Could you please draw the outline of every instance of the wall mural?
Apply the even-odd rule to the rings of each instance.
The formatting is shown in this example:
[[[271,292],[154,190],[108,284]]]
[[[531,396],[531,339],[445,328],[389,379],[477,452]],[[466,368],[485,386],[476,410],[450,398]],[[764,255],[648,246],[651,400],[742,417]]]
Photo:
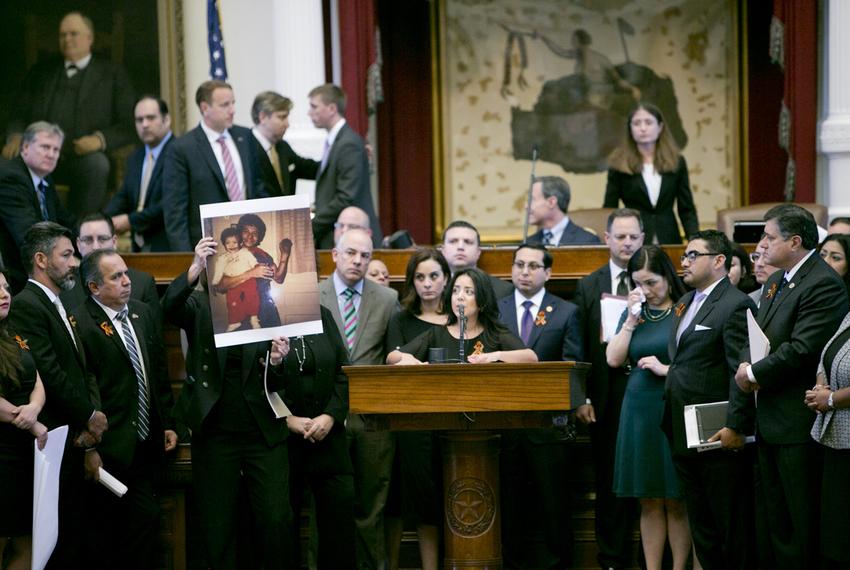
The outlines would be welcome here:
[[[693,0],[444,0],[441,10],[442,84],[445,220],[464,218],[477,225],[486,239],[516,239],[520,237],[533,148],[539,149],[538,175],[562,176],[573,187],[572,209],[601,207],[604,194],[608,156],[625,134],[628,111],[640,100],[657,104],[665,115],[667,125],[688,160],[692,186],[702,225],[714,225],[716,210],[738,204],[737,57],[735,6],[732,0],[709,3]]]

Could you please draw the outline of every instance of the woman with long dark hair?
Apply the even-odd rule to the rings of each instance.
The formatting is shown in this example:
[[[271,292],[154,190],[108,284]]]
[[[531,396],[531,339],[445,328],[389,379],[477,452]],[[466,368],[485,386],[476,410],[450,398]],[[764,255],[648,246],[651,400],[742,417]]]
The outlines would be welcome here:
[[[0,267],[0,503],[3,509],[0,518],[0,567],[10,570],[28,570],[31,565],[31,557],[33,466],[33,437],[41,450],[47,441],[47,428],[37,420],[45,401],[45,393],[25,339],[7,330],[7,319],[12,299],[11,290],[2,267]]]
[[[609,160],[608,178],[603,208],[617,208],[622,200],[624,207],[639,210],[643,221],[646,243],[665,244],[679,244],[682,240],[673,210],[674,202],[686,237],[700,230],[690,185],[686,163],[659,109],[650,103],[640,103],[628,116],[626,136],[622,145],[613,152]]]
[[[631,369],[622,406],[615,455],[614,492],[619,497],[633,497],[638,499],[641,507],[640,522],[641,536],[647,570],[660,570],[665,544],[669,538],[674,570],[684,570],[692,546],[685,506],[679,491],[678,480],[668,442],[660,427],[664,409],[664,384],[669,364],[668,345],[673,323],[672,312],[674,303],[684,294],[685,290],[668,255],[658,246],[644,246],[631,257],[626,270],[636,287],[629,293],[627,309],[621,318],[619,330],[608,345],[606,353],[608,363],[611,368],[627,366]]]
[[[397,570],[403,520],[408,519],[416,526],[423,570],[436,570],[439,565],[439,538],[442,520],[442,502],[440,464],[438,441],[430,431],[418,432],[398,432],[395,459],[386,511],[387,543],[390,570]],[[416,250],[410,257],[405,274],[405,284],[400,299],[402,309],[390,319],[386,339],[387,353],[404,345],[432,329],[446,325],[447,317],[443,304],[446,286],[451,275],[447,261],[437,249],[424,247]]]
[[[850,235],[844,234],[829,234],[819,246],[819,253],[826,263],[830,265],[842,279],[849,292],[850,290],[850,255]]]

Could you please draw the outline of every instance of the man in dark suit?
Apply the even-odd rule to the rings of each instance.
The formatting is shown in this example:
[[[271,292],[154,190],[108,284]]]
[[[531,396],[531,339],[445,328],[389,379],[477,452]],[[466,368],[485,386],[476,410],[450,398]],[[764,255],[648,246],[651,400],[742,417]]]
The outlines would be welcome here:
[[[231,86],[223,81],[211,80],[201,84],[195,94],[202,118],[198,126],[173,143],[165,158],[164,168],[163,205],[166,230],[171,251],[190,251],[201,236],[199,205],[266,197],[267,195],[260,173],[252,134],[248,128],[233,125],[235,101]]]
[[[596,541],[599,549],[598,562],[604,568],[621,568],[631,566],[631,534],[633,525],[633,502],[615,497],[612,491],[615,449],[620,414],[627,378],[621,369],[609,370],[605,354],[606,344],[601,341],[601,318],[600,297],[605,293],[626,296],[630,288],[626,268],[633,253],[643,245],[644,235],[639,211],[624,208],[616,210],[608,217],[605,240],[610,252],[609,262],[578,282],[575,301],[578,306],[583,329],[584,355],[593,365],[586,389],[588,397],[586,405],[577,410],[578,419],[589,426],[594,461],[596,498],[595,507]]]
[[[23,135],[20,155],[5,165],[0,172],[0,252],[14,293],[22,289],[28,278],[20,254],[20,249],[26,232],[34,223],[47,220],[66,225],[70,223],[69,218],[59,202],[51,174],[56,168],[64,135],[60,127],[54,124],[41,121],[29,125]]]
[[[79,12],[71,12],[62,19],[59,30],[59,47],[65,62],[53,60],[35,65],[26,77],[11,115],[16,120],[11,124],[9,140],[2,153],[8,158],[14,157],[21,143],[21,128],[30,122],[44,120],[56,123],[64,130],[67,136],[62,149],[62,159],[56,174],[57,182],[70,184],[69,206],[75,215],[100,209],[106,200],[110,163],[105,151],[132,143],[133,134],[129,116],[133,103],[134,93],[126,72],[122,67],[90,52],[94,37],[94,28],[90,19]]]
[[[449,264],[452,274],[462,269],[473,267],[477,267],[477,262],[481,255],[480,240],[480,235],[475,226],[463,220],[455,220],[448,225],[444,231],[440,249]],[[488,275],[495,294],[496,299],[500,299],[511,294],[513,287],[507,282],[492,276]]]
[[[100,477],[98,470],[101,466],[130,489],[121,499],[102,486],[91,483],[86,488],[87,503],[94,523],[86,526],[91,557],[103,568],[134,568],[145,570],[155,566],[160,510],[153,485],[164,463],[165,453],[176,448],[177,438],[170,415],[173,402],[164,354],[159,319],[145,304],[130,298],[131,282],[127,267],[120,255],[113,249],[97,249],[84,256],[80,270],[90,294],[84,304],[72,312],[85,350],[88,371],[96,377],[102,410],[110,419],[110,428],[96,447],[87,451],[85,457],[86,477],[96,482]]]
[[[102,249],[116,249],[117,241],[110,218],[102,213],[97,212],[83,217],[78,227],[77,248],[81,257],[85,257],[94,251]],[[133,284],[131,295],[133,299],[143,302],[149,307],[151,314],[161,321],[161,308],[154,278],[151,274],[135,269],[129,268],[129,277]],[[88,295],[84,281],[80,276],[80,272],[76,270],[74,287],[60,292],[60,297],[67,310],[71,311],[84,303]]]
[[[380,244],[382,237],[379,220],[376,216],[370,189],[368,157],[363,140],[347,123],[344,117],[346,105],[346,96],[343,90],[336,85],[326,84],[315,88],[309,93],[310,117],[316,127],[329,131],[316,181],[315,204],[316,215],[313,220],[313,232],[317,248],[329,249],[333,247],[333,225],[341,211],[347,206],[358,206],[369,214],[374,246]]]
[[[568,443],[559,432],[551,428],[525,431],[508,431],[502,435],[501,469],[503,514],[502,519],[503,554],[507,568],[519,568],[538,566],[561,569],[572,568],[571,490],[564,480],[568,472],[569,452]],[[581,328],[576,305],[551,294],[545,289],[545,284],[551,276],[552,256],[543,245],[524,244],[514,252],[512,271],[514,293],[499,300],[500,320],[544,361],[582,360]],[[530,527],[546,538],[537,555],[531,555],[529,544],[533,544],[523,532]],[[581,383],[571,384],[572,408],[577,408],[586,401]],[[535,505],[539,511],[524,512],[523,505]],[[532,496],[524,492],[530,479],[533,490]]]
[[[331,277],[319,284],[320,301],[331,313],[350,354],[350,360],[353,365],[375,365],[385,363],[385,338],[388,322],[398,307],[396,290],[375,284],[364,277],[373,249],[370,235],[363,230],[353,229],[342,235],[332,253],[336,268]],[[384,510],[388,494],[394,454],[394,440],[391,433],[366,431],[363,417],[350,414],[346,426],[355,478],[355,520],[357,527],[357,554],[358,568],[378,569],[385,567],[386,553],[384,522]]]
[[[595,245],[601,243],[600,238],[572,222],[567,214],[571,196],[570,188],[567,182],[559,177],[551,176],[537,177],[532,186],[532,197],[528,215],[530,224],[535,224],[540,228],[536,233],[528,237],[528,243],[537,243],[549,246],[585,245]]]
[[[814,417],[804,403],[805,391],[815,385],[817,367],[822,349],[837,329],[848,310],[848,295],[840,277],[817,254],[818,235],[816,222],[810,212],[794,204],[783,204],[770,209],[764,216],[765,228],[757,248],[766,263],[780,269],[769,277],[763,288],[757,321],[770,342],[770,354],[758,362],[740,362],[735,378],[739,387],[746,392],[757,390],[757,483],[760,489],[756,496],[759,537],[759,561],[764,568],[809,568],[817,565],[819,537],[818,526],[821,474],[821,456],[818,446],[809,436]]]
[[[259,165],[266,189],[270,196],[290,196],[295,194],[296,179],[316,179],[320,163],[314,160],[300,157],[283,138],[289,124],[289,114],[293,106],[292,100],[272,91],[266,91],[257,95],[253,103],[251,113],[254,125],[252,129]]]
[[[134,252],[159,252],[170,251],[164,224],[162,199],[163,193],[163,156],[173,139],[169,111],[164,100],[147,94],[138,100],[133,111],[137,133],[143,144],[128,157],[123,185],[103,211],[111,217],[117,233],[131,232],[131,244]]]
[[[743,449],[745,436],[753,433],[754,405],[752,394],[740,391],[734,379],[741,351],[748,343],[746,310],[756,313],[755,303],[745,294],[732,285],[727,276],[732,260],[731,244],[724,233],[706,229],[691,236],[681,260],[684,282],[695,289],[681,298],[676,309],[669,344],[670,361],[665,388],[665,409],[663,427],[668,436],[687,511],[696,554],[704,570],[747,569],[755,567],[754,551],[748,537],[753,520],[752,456],[748,453],[733,453]],[[725,425],[708,440],[720,441],[723,449],[701,453],[694,449],[688,449],[684,423],[685,405],[712,403],[729,401]]]
[[[50,430],[64,424],[70,427],[61,468],[59,502],[59,538],[48,568],[77,568],[83,565],[82,537],[84,505],[82,499],[84,455],[82,447],[91,447],[99,441],[107,427],[107,418],[100,409],[97,384],[89,374],[81,339],[75,329],[75,321],[69,317],[59,297],[60,291],[74,286],[74,275],[79,263],[74,254],[71,231],[52,222],[38,222],[26,232],[21,249],[24,264],[30,278],[25,287],[14,299],[10,313],[10,326],[28,345],[44,385],[46,402],[39,418]]]
[[[192,474],[202,536],[210,567],[218,569],[237,570],[237,535],[240,481],[244,481],[248,505],[254,525],[251,535],[257,552],[256,558],[266,570],[297,568],[291,557],[293,550],[291,543],[293,516],[289,502],[287,438],[288,432],[284,418],[277,418],[266,398],[264,386],[264,366],[260,364],[269,354],[268,385],[270,390],[280,390],[283,384],[281,363],[289,350],[289,340],[281,336],[271,341],[216,348],[205,274],[206,258],[216,253],[216,240],[204,237],[197,245],[189,270],[178,276],[167,289],[163,299],[163,310],[168,321],[184,330],[188,338],[187,376],[176,407],[176,415],[192,432]],[[202,288],[195,288],[200,277]]]

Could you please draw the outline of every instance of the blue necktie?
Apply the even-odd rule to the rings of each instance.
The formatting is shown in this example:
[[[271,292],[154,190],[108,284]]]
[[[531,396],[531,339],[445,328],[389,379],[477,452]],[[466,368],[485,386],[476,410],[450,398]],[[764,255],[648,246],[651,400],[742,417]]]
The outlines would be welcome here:
[[[522,305],[525,309],[522,317],[520,333],[521,338],[526,346],[528,346],[533,326],[533,318],[531,312],[531,308],[533,305],[533,301],[527,300],[522,303]]]
[[[42,179],[37,186],[37,195],[42,216],[44,221],[48,221],[49,217],[46,202],[46,198],[45,194],[46,190],[46,187]]]

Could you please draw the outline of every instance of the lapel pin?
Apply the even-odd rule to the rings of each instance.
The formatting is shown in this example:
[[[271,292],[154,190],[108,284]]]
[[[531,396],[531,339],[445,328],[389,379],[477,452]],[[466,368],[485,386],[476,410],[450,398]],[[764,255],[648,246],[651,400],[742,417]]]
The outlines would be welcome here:
[[[547,306],[545,310],[546,310],[547,313],[551,313],[553,309],[551,305],[549,306]]]
[[[789,289],[793,289],[795,287],[795,283],[793,281],[792,283],[788,284]]]

